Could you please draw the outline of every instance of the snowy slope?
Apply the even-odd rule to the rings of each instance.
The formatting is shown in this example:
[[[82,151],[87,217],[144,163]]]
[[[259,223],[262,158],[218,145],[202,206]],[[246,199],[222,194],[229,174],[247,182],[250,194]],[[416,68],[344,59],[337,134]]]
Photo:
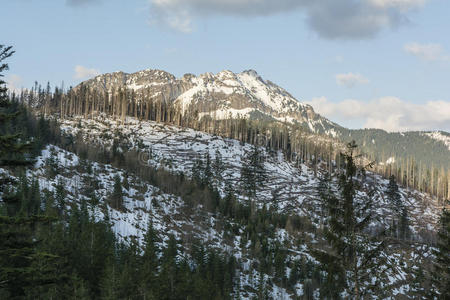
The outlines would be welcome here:
[[[110,119],[94,120],[81,119],[62,120],[62,127],[64,131],[73,135],[81,134],[86,140],[106,146],[111,146],[115,138],[119,138],[124,148],[139,149],[141,153],[139,158],[142,164],[148,164],[156,167],[183,173],[190,175],[194,161],[198,159],[204,160],[207,152],[213,161],[217,151],[221,154],[227,170],[223,177],[223,181],[218,183],[219,189],[224,191],[226,181],[239,189],[240,170],[242,166],[242,160],[246,152],[250,151],[252,146],[247,144],[242,145],[239,141],[224,138],[189,129],[152,122],[139,121],[129,117],[125,124]],[[258,206],[275,203],[280,212],[304,216],[308,216],[311,212],[310,207],[317,197],[316,192],[318,181],[313,169],[304,164],[298,164],[289,161],[295,161],[295,156],[288,161],[281,152],[273,153],[261,148],[265,161],[268,178],[257,194]],[[437,200],[424,193],[409,189],[400,188],[401,194],[408,208],[411,218],[410,223],[412,231],[416,233],[434,229],[437,223],[439,212]],[[389,224],[392,216],[392,210],[384,194],[387,187],[388,181],[375,174],[369,172],[365,184],[366,190],[360,191],[362,197],[368,189],[375,187],[376,191],[375,208],[381,224]],[[244,196],[240,195],[241,200],[245,200]]]

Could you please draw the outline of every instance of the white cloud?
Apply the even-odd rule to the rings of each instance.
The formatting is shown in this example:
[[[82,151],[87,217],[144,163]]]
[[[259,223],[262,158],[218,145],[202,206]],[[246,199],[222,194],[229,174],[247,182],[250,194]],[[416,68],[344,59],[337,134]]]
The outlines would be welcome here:
[[[5,80],[7,85],[6,85],[9,90],[18,93],[22,89],[22,85],[21,87],[23,81],[21,77],[20,76],[15,74],[12,74],[5,78]]]
[[[430,61],[450,61],[450,55],[446,54],[443,48],[440,44],[431,43],[427,44],[413,43],[409,43],[404,46],[404,51],[410,54],[418,57],[425,60]]]
[[[336,74],[335,77],[337,84],[344,87],[351,88],[359,84],[368,84],[369,80],[360,74],[356,73],[356,74],[349,72],[350,73]]]
[[[334,0],[148,0],[151,5],[151,23],[162,24],[179,31],[187,33],[193,31],[193,18],[198,17],[204,17],[214,15],[228,15],[245,17],[258,16],[265,16],[296,11],[301,11],[306,17],[306,21],[310,28],[323,38],[334,39],[360,39],[373,37],[383,30],[389,28],[394,28],[407,22],[407,15],[410,10],[421,6],[428,0],[342,0],[338,1]]]
[[[445,130],[450,132],[450,102],[441,100],[434,101],[418,104],[407,102],[396,97],[384,97],[372,100],[367,102],[359,100],[349,99],[338,102],[332,102],[324,97],[319,97],[307,102],[320,114],[335,121],[340,122],[356,121],[362,124],[364,128],[379,128],[388,131],[432,130]]]
[[[74,71],[75,72],[74,77],[76,79],[85,79],[93,77],[98,75],[99,74],[100,74],[99,70],[92,68],[90,69],[80,65],[76,65]]]

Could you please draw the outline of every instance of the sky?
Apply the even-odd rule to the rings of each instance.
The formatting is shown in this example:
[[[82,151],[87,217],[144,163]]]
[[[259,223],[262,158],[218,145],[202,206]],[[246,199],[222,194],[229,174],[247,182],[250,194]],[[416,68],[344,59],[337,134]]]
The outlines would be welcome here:
[[[450,24],[448,0],[126,0],[16,0],[1,2],[2,11],[0,44],[13,45],[16,52],[9,60],[10,69],[5,76],[11,89],[30,88],[34,82],[69,87],[98,74],[115,71],[134,72],[144,69],[162,69],[179,77],[186,73],[218,72],[225,69],[237,72],[253,68],[265,79],[273,82],[284,88],[298,100],[312,105],[315,111],[344,126],[352,128],[379,128],[391,131],[422,130],[444,130],[450,132]]]

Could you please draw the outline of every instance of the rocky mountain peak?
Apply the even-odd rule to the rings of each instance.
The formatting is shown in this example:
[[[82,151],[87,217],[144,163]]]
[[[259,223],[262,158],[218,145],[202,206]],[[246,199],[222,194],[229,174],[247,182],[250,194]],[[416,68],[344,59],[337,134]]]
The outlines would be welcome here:
[[[154,101],[172,101],[175,105],[179,105],[183,111],[190,106],[195,106],[201,116],[212,115],[216,118],[241,117],[270,119],[302,124],[314,132],[325,132],[331,128],[339,126],[316,114],[311,106],[301,103],[285,90],[269,80],[265,80],[254,70],[246,70],[239,73],[235,73],[229,70],[224,70],[216,74],[209,72],[198,75],[188,73],[179,78],[163,70],[147,69],[130,74],[122,72],[107,73],[96,77],[80,84],[93,89],[98,89],[109,93],[122,89],[133,90],[138,96],[149,97]]]

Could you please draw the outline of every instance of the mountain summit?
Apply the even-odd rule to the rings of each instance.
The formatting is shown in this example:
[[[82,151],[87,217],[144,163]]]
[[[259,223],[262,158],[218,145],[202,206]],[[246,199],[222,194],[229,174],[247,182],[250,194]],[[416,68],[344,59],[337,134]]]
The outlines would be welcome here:
[[[192,74],[185,74],[180,79],[167,72],[160,70],[148,69],[130,74],[122,72],[107,73],[81,83],[76,89],[82,86],[110,93],[123,89],[130,90],[137,94],[156,101],[173,102],[184,111],[190,108],[198,111],[199,117],[210,116],[215,119],[223,119],[241,117],[245,118],[277,120],[282,122],[297,123],[306,127],[313,132],[333,134],[333,129],[340,126],[315,113],[311,106],[300,102],[284,89],[270,81],[263,79],[255,70],[247,70],[237,74],[227,69],[216,74],[206,73],[196,76]]]

